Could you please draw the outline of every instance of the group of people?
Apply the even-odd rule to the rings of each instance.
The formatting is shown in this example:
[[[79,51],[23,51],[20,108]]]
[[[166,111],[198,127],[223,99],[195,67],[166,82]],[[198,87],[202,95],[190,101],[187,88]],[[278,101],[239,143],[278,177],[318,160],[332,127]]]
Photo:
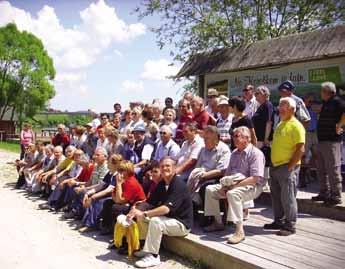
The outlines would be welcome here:
[[[281,96],[277,110],[269,100],[270,90],[264,85],[256,87],[247,84],[243,91],[243,95],[230,98],[219,94],[216,89],[208,89],[206,100],[187,91],[175,108],[171,98],[166,98],[164,107],[157,98],[150,105],[132,101],[128,110],[122,111],[121,104],[114,104],[114,113],[111,121],[108,114],[95,115],[93,121],[83,126],[73,126],[67,133],[63,124],[58,124],[57,133],[48,146],[40,142],[29,141],[28,126],[24,126],[22,143],[25,154],[16,162],[19,175],[16,187],[26,189],[29,193],[38,194],[48,200],[38,208],[64,212],[64,218],[81,220],[80,233],[98,229],[103,234],[115,234],[110,246],[119,247],[119,253],[133,253],[141,259],[136,262],[137,267],[149,267],[160,263],[159,250],[163,234],[170,236],[185,236],[191,231],[195,217],[199,212],[203,212],[204,219],[200,224],[206,232],[223,230],[226,223],[231,221],[235,226],[234,233],[228,237],[228,243],[236,244],[245,239],[243,223],[249,216],[249,210],[268,182],[271,191],[274,221],[264,225],[264,229],[278,230],[277,235],[286,236],[296,233],[297,209],[296,195],[301,164],[305,163],[309,152],[319,151],[316,162],[321,193],[312,200],[322,201],[329,205],[341,203],[342,182],[340,168],[342,128],[345,124],[345,107],[343,102],[336,94],[335,84],[327,81],[321,85],[322,106],[318,116],[300,97],[293,94],[295,86],[291,81],[285,81],[277,88]],[[123,229],[130,229],[131,236],[125,240],[117,238]],[[317,134],[318,142],[314,138],[311,134]]]

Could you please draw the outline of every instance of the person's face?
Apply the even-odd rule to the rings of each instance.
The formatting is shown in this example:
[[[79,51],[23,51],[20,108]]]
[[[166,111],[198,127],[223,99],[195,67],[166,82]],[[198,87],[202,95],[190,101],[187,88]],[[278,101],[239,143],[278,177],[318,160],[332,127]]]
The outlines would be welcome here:
[[[38,150],[40,153],[44,152],[45,148],[45,146],[44,145],[40,145],[38,146]]]
[[[108,161],[107,166],[111,173],[114,173],[117,169],[117,164],[115,164],[113,160],[109,160],[111,161]]]
[[[304,103],[305,101],[305,105],[309,107],[309,106],[313,106],[312,105],[314,101],[314,100],[313,96],[308,96],[307,98],[306,96]]]
[[[103,115],[101,118],[102,125],[106,125],[108,122],[109,121],[107,116]]]
[[[162,129],[164,130],[160,131],[160,136],[161,140],[164,144],[167,143],[168,143],[172,136],[171,133],[166,130]]]
[[[189,127],[187,126],[186,125],[183,129],[182,133],[183,133],[184,138],[188,141],[189,141],[193,140],[195,136],[195,132],[191,131]]]
[[[240,132],[238,131],[234,133],[233,136],[234,143],[236,148],[240,149],[238,150],[243,150],[249,143],[248,138],[247,138]]]
[[[135,142],[134,134],[130,133],[128,133],[127,136],[127,142],[131,145],[133,145]]]
[[[49,157],[51,157],[53,155],[53,151],[52,151],[49,149],[45,149],[45,154]]]
[[[188,103],[185,101],[184,101],[180,103],[179,106],[179,110],[180,114],[183,114],[181,115],[187,114],[188,110]]]
[[[132,118],[131,113],[126,113],[124,116],[126,121],[128,122],[132,120]]]
[[[62,151],[58,150],[54,150],[54,156],[56,159],[60,159],[60,158],[62,155]]]
[[[59,129],[57,129],[59,134],[64,134],[64,129],[60,127],[57,128]]]
[[[158,182],[161,180],[161,172],[159,168],[158,167],[154,167],[151,171],[151,177],[153,181],[157,183]]]
[[[253,90],[247,87],[246,88],[242,90],[243,96],[243,98],[247,100],[248,101],[252,99],[254,95]]]
[[[29,152],[33,153],[37,150],[36,149],[35,145],[33,145],[29,146],[29,150],[28,148]]]
[[[73,156],[74,161],[78,163],[79,160],[82,154],[81,152],[77,151],[76,151]]]
[[[328,91],[325,89],[321,89],[321,98],[323,101],[327,101],[329,100],[331,96],[329,92],[330,91]]]
[[[104,131],[103,130],[99,130],[98,135],[99,138],[103,140],[106,138],[105,135]]]
[[[166,111],[164,115],[165,121],[168,122],[172,122],[174,117],[173,113],[169,111]]]
[[[287,97],[291,96],[291,91],[289,91],[285,89],[283,89],[279,90],[279,92],[280,97],[284,98],[282,97]]]
[[[165,105],[168,107],[172,107],[172,103],[173,104],[172,100],[168,99],[165,100]]]
[[[120,125],[120,116],[119,115],[115,115],[113,121],[113,125],[117,127]]]
[[[121,106],[118,104],[117,103],[114,107],[115,112],[121,112]]]
[[[209,150],[210,150],[216,147],[217,143],[218,143],[218,139],[217,135],[211,132],[206,131],[205,133],[204,131],[204,138],[205,148]]]
[[[200,104],[196,101],[192,101],[191,106],[193,113],[196,114],[200,113],[202,108],[202,104]]]
[[[229,105],[225,104],[220,105],[218,106],[218,110],[222,116],[224,118],[228,117],[230,111],[229,109]]]
[[[292,108],[290,108],[289,104],[286,102],[281,102],[279,105],[278,109],[279,111],[280,118],[283,120],[285,120],[292,116],[294,113]]]
[[[133,133],[135,140],[135,141],[139,141],[139,142],[143,140],[144,138],[144,134],[145,133],[136,131],[134,132]]]
[[[208,94],[207,99],[208,104],[211,104],[213,101],[214,100],[218,97],[215,95],[209,95]]]
[[[260,91],[256,91],[255,93],[255,97],[257,101],[261,104],[265,102],[266,98],[265,95],[263,95]]]
[[[152,111],[156,118],[158,118],[160,116],[161,112],[161,110],[157,107],[153,107]]]
[[[137,111],[134,111],[130,114],[132,115],[132,119],[135,121],[139,120],[140,119],[140,115]]]
[[[176,171],[176,167],[172,160],[166,159],[160,163],[160,172],[163,179],[169,179],[174,175]]]
[[[93,156],[94,161],[98,164],[102,164],[106,159],[105,155],[102,152],[98,150],[96,150]]]
[[[72,159],[73,157],[74,151],[71,149],[66,149],[65,154],[67,158]]]

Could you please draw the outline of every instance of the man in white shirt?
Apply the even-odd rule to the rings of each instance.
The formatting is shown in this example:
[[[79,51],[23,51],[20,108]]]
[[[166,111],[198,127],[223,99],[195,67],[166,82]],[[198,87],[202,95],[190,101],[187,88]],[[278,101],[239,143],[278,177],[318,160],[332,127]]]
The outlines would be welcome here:
[[[246,103],[246,107],[244,111],[245,114],[251,119],[253,115],[254,115],[259,106],[259,104],[256,99],[254,95],[254,86],[252,85],[246,85],[242,91],[243,93],[243,97]]]
[[[167,125],[163,125],[160,129],[160,140],[158,143],[157,148],[155,152],[154,160],[158,161],[158,162],[164,157],[168,156],[174,159],[180,150],[180,148],[172,138],[173,137],[173,133],[172,129],[168,126]]]
[[[229,131],[231,127],[232,123],[232,118],[233,120],[234,114],[230,112],[230,107],[228,102],[228,98],[225,96],[221,96],[218,104],[218,108],[220,115],[216,123],[220,138],[221,141],[229,145],[230,145],[231,139]]]

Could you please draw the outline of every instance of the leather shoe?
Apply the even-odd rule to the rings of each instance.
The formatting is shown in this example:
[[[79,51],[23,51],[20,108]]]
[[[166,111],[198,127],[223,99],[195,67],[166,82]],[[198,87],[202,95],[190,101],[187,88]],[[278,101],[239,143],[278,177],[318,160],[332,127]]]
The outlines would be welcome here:
[[[279,230],[284,227],[283,226],[281,223],[279,223],[274,221],[274,222],[268,224],[264,224],[263,229],[270,230]]]
[[[288,236],[296,233],[296,230],[294,229],[280,229],[276,234],[279,236]]]
[[[324,202],[328,199],[327,196],[323,195],[318,194],[320,195],[314,196],[312,197],[311,200],[317,202],[321,201]]]
[[[44,210],[52,210],[52,208],[48,203],[44,203],[39,205],[39,209]]]
[[[339,198],[329,198],[325,200],[324,203],[326,206],[334,206],[342,203],[341,199]]]
[[[213,223],[212,224],[208,226],[203,228],[204,233],[205,232],[208,232],[223,231],[225,228],[223,224],[220,224],[215,222]]]

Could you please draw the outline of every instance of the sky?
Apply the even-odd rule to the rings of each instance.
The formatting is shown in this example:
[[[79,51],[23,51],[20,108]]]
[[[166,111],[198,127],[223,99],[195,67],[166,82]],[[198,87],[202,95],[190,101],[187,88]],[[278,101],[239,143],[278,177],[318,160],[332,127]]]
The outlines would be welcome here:
[[[155,36],[148,28],[159,25],[160,17],[152,17],[139,20],[133,10],[140,4],[140,0],[30,0],[4,1],[0,0],[0,28],[13,21],[20,30],[25,30],[31,32],[41,39],[49,54],[53,59],[56,72],[56,76],[53,82],[57,94],[50,102],[50,107],[56,109],[74,111],[91,109],[98,112],[111,111],[114,103],[119,101],[125,109],[130,101],[142,101],[150,104],[154,98],[160,98],[163,103],[165,97],[170,96],[177,102],[181,94],[184,82],[176,83],[166,77],[176,75],[182,63],[173,63],[169,54],[170,48],[160,50],[157,46]]]

